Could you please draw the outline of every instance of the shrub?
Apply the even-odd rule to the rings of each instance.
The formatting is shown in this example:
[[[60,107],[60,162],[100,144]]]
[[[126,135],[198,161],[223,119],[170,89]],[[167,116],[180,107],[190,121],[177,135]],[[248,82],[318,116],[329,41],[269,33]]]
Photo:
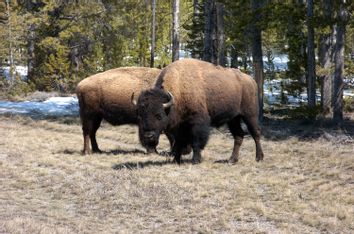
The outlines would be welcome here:
[[[343,103],[344,101],[343,106],[344,104],[343,109],[345,112],[353,112],[354,110],[354,97],[345,97],[344,96]]]

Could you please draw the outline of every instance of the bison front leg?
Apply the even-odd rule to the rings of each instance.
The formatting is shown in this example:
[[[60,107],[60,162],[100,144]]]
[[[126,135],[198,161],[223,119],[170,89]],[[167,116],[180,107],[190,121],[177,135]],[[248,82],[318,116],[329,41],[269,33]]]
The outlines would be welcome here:
[[[234,145],[232,154],[229,160],[230,165],[231,164],[235,164],[238,160],[240,148],[242,144],[245,133],[244,132],[242,129],[241,124],[241,118],[239,117],[235,117],[235,118],[231,120],[228,124],[229,129],[232,134],[234,138]]]
[[[172,152],[171,152],[174,158],[173,161],[178,164],[181,164],[182,160],[181,159],[182,152],[182,148],[178,141],[175,141],[172,149]]]
[[[202,124],[197,124],[192,127],[192,132],[191,130],[192,136],[192,143],[193,153],[192,162],[193,164],[197,164],[201,163],[201,153],[207,143],[209,136],[210,128],[208,123],[200,123]]]

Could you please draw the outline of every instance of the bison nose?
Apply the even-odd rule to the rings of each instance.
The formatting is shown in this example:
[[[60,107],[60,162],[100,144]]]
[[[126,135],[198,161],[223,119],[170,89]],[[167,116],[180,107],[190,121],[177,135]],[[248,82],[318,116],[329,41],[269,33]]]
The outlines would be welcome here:
[[[144,133],[144,137],[148,139],[152,139],[154,136],[155,135],[153,131],[148,131]]]

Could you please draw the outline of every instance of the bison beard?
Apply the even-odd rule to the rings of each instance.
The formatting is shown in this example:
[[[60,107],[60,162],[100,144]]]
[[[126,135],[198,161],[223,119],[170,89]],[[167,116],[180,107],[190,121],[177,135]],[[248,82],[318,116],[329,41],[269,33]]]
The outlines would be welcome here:
[[[208,141],[211,126],[220,126],[226,123],[234,138],[234,147],[229,162],[233,163],[238,162],[239,150],[245,135],[241,127],[241,119],[245,122],[251,135],[254,139],[256,147],[256,161],[263,160],[263,153],[260,142],[260,130],[258,124],[258,114],[257,85],[251,77],[235,69],[228,69],[215,66],[209,63],[193,59],[185,59],[173,63],[166,67],[159,75],[154,88],[142,92],[137,101],[137,109],[140,141],[145,146],[153,147],[158,144],[159,137],[162,132],[172,136],[175,140],[172,149],[175,161],[180,164],[183,149],[192,146],[193,152],[192,163],[201,163],[201,153]]]

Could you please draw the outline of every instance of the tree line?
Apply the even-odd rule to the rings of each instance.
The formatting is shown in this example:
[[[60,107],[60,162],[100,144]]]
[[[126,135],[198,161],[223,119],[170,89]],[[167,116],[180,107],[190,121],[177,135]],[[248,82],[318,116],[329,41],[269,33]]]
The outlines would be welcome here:
[[[179,59],[180,51],[185,52],[184,57],[194,57],[223,66],[230,66],[252,73],[259,85],[259,94],[263,93],[263,80],[288,78],[293,81],[285,87],[291,93],[299,95],[304,89],[308,93],[308,108],[315,108],[320,104],[322,114],[339,122],[343,120],[343,78],[353,76],[354,65],[353,60],[354,53],[353,2],[345,0],[321,0],[317,1],[309,0],[284,1],[276,0],[150,0],[86,0],[0,0],[0,35],[2,43],[0,45],[0,61],[2,66],[26,65],[28,69],[28,79],[25,83],[33,89],[51,91],[49,90],[71,91],[80,80],[89,75],[112,68],[123,66],[140,66],[163,67],[174,61]],[[273,61],[276,54],[288,55],[287,71],[276,71]],[[316,102],[316,89],[321,90],[321,103]],[[259,103],[262,117],[264,99],[260,94]],[[10,86],[16,84],[16,73],[11,73],[12,77]],[[267,58],[265,70],[263,57]]]

